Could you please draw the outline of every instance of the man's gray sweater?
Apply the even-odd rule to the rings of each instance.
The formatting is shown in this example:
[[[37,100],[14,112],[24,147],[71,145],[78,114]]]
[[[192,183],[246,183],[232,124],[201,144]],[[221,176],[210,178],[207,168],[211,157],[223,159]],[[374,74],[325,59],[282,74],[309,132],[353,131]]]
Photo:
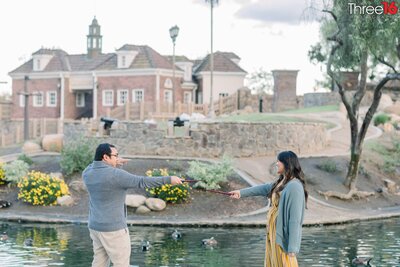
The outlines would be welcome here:
[[[104,232],[116,231],[127,227],[125,212],[125,200],[128,188],[146,188],[157,187],[171,182],[171,177],[147,177],[134,175],[124,170],[113,167],[102,161],[93,161],[83,172],[83,179],[89,194],[89,218],[88,227],[94,230]]]

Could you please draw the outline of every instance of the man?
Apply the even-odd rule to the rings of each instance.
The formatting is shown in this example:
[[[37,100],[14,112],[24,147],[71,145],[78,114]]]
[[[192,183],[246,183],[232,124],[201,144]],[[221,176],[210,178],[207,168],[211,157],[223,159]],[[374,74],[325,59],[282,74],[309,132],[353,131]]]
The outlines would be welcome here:
[[[127,228],[125,204],[126,193],[129,188],[145,188],[156,187],[169,183],[174,185],[183,183],[178,176],[164,177],[148,177],[136,176],[116,167],[128,161],[118,157],[118,152],[114,145],[103,143],[97,147],[94,160],[83,172],[83,179],[89,194],[89,220],[88,225],[90,234],[93,244],[94,258],[92,264],[93,267],[98,267],[109,266],[111,260],[114,267],[126,267],[130,265],[130,258],[131,248],[129,232]]]

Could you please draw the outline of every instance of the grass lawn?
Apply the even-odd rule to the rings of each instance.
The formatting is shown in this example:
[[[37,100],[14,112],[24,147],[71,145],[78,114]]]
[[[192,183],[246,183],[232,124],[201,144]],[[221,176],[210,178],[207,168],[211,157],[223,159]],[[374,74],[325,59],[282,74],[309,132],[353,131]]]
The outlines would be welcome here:
[[[299,114],[304,113],[315,113],[324,112],[335,111],[339,111],[339,105],[328,105],[326,106],[322,106],[306,108],[290,110],[282,112],[283,113]]]

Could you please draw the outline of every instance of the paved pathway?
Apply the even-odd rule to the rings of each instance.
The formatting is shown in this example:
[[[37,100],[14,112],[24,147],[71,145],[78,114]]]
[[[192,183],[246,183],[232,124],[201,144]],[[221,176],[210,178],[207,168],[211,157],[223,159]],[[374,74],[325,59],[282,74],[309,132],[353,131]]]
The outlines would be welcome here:
[[[307,209],[305,215],[305,225],[312,225],[338,223],[365,219],[380,218],[385,217],[400,216],[400,207],[375,210],[358,210],[356,211],[333,206],[310,196]],[[316,114],[298,114],[294,115],[333,123],[336,125],[333,129],[329,130],[330,139],[330,146],[323,150],[308,154],[300,154],[299,157],[303,158],[312,157],[349,155],[350,139],[350,132],[349,123],[344,114],[340,112],[324,112]],[[269,172],[270,166],[276,162],[276,156],[271,157],[241,158],[234,160],[235,167],[244,178],[252,185],[263,184],[261,183],[271,182],[274,178]],[[366,140],[379,137],[382,133],[379,128],[370,125],[369,129],[366,136]],[[254,213],[256,214],[246,219],[252,218],[255,222],[265,223],[265,210],[260,210]]]

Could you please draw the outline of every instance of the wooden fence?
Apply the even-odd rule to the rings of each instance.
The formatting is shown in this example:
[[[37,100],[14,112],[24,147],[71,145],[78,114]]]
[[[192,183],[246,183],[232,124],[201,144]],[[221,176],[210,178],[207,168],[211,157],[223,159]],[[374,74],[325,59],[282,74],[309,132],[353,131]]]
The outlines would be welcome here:
[[[12,102],[6,101],[0,101],[0,120],[9,120],[11,118]]]

